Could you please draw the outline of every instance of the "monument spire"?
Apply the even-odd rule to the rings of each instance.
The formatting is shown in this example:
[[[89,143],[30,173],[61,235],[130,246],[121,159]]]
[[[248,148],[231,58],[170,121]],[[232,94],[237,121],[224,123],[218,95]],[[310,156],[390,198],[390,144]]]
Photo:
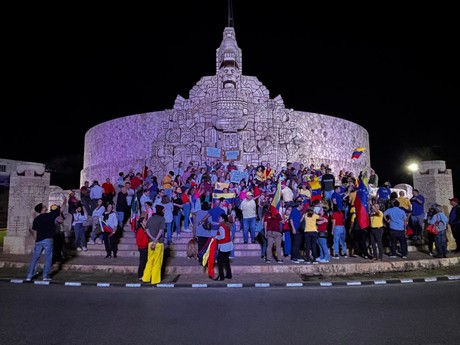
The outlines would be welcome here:
[[[233,9],[232,0],[228,0],[228,27],[234,27],[233,13]]]

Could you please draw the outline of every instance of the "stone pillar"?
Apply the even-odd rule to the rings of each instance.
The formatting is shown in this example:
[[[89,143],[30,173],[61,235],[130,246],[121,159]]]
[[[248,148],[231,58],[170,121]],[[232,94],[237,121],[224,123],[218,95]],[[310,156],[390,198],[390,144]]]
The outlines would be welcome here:
[[[449,199],[454,196],[452,173],[451,169],[446,169],[446,161],[437,160],[435,161],[425,161],[421,162],[418,171],[413,173],[414,189],[418,189],[421,194],[425,197],[425,211],[427,211],[429,206],[434,203],[442,205],[444,212],[448,216],[451,209]],[[448,243],[448,248],[451,249],[455,248],[455,241],[449,228],[447,233]]]
[[[50,184],[50,174],[45,171],[45,165],[29,164],[17,165],[16,171],[11,171],[10,181],[7,228],[7,233],[4,239],[4,253],[17,254],[30,254],[33,250],[34,244],[34,240],[30,232],[33,220],[37,214],[34,210],[35,205],[41,202],[46,204],[49,198]]]

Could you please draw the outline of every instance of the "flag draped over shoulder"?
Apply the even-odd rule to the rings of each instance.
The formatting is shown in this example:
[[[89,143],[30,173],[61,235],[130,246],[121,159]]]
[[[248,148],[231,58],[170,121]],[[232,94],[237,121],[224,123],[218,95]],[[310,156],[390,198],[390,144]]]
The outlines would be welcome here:
[[[107,232],[109,235],[110,238],[114,233],[113,229],[103,220],[100,219],[100,222],[101,228],[103,232]]]
[[[354,202],[354,206],[356,211],[356,219],[361,229],[365,229],[369,226],[369,222],[368,199],[369,194],[368,181],[368,177],[364,177],[359,180],[358,187],[356,193],[356,197]]]
[[[134,194],[131,205],[131,215],[130,217],[131,229],[134,233],[136,230],[136,224],[138,220],[140,217],[139,203],[137,197],[137,193],[134,193]]]
[[[276,191],[271,204],[271,210],[276,209],[278,212],[280,208],[281,194],[281,179],[279,179],[278,182]]]
[[[358,148],[357,148],[353,151],[352,156],[351,158],[354,159],[358,159],[362,154],[365,150],[365,148],[364,147],[360,147]]]

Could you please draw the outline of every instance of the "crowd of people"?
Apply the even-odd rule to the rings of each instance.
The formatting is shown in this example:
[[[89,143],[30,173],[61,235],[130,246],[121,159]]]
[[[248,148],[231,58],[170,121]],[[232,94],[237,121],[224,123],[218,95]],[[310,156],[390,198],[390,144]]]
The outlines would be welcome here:
[[[249,165],[239,169],[232,160],[227,165],[217,159],[197,167],[190,163],[185,167],[182,162],[160,179],[146,168],[136,174],[132,169],[126,174],[121,171],[114,185],[108,177],[101,186],[96,180],[90,185],[87,180],[80,189],[80,200],[71,192],[68,202],[68,212],[71,216],[77,250],[86,251],[89,244],[104,243],[108,259],[117,257],[117,243],[128,220],[132,225],[139,251],[138,280],[155,284],[161,281],[161,267],[163,260],[164,246],[173,244],[174,236],[179,239],[182,231],[191,233],[197,240],[200,253],[212,237],[217,240],[216,256],[219,270],[218,280],[231,279],[230,261],[235,255],[233,244],[236,232],[241,230],[244,243],[260,243],[261,256],[267,263],[276,262],[281,264],[288,260],[295,263],[319,264],[335,259],[360,256],[373,261],[383,260],[385,247],[389,248],[389,257],[408,257],[407,240],[427,241],[432,255],[435,242],[437,257],[447,257],[447,249],[445,232],[449,223],[457,245],[456,253],[460,251],[460,209],[457,198],[450,199],[452,210],[447,218],[440,205],[430,205],[426,214],[424,197],[415,189],[410,200],[403,193],[392,192],[390,182],[378,186],[378,176],[372,169],[357,176],[342,169],[336,176],[328,165],[310,166],[288,163],[278,172],[267,163],[256,166]],[[358,187],[363,180],[378,188],[376,195],[370,195],[365,209],[370,223],[364,228],[358,218],[362,218],[355,204]],[[425,235],[424,226],[440,218],[437,235]],[[233,173],[241,170],[243,175]],[[235,176],[244,178],[235,180]]]

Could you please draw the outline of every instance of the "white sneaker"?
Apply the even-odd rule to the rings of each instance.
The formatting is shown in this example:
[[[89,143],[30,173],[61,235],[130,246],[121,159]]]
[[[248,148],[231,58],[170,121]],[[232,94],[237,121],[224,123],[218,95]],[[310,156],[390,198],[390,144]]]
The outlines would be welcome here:
[[[77,247],[77,251],[82,251],[82,248],[81,247]]]
[[[89,240],[87,244],[90,245],[94,245],[95,244],[94,240],[90,240],[90,242]]]
[[[83,249],[82,247],[83,251],[86,251],[84,252],[88,251],[87,247],[83,247]]]

